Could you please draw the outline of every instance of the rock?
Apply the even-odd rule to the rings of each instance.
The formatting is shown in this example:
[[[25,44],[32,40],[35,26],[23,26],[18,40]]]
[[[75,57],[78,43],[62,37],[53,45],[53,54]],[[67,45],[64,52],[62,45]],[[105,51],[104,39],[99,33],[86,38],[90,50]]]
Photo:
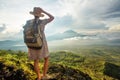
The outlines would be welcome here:
[[[1,61],[0,63],[0,80],[28,80],[26,77],[26,76],[23,70],[21,69],[15,70],[14,72],[14,67],[12,66],[8,66],[4,65]]]
[[[53,78],[55,80],[92,80],[90,76],[89,75],[82,72],[78,70],[73,69],[69,67],[60,65],[54,65],[50,66],[48,70],[48,74],[52,76],[51,80]]]

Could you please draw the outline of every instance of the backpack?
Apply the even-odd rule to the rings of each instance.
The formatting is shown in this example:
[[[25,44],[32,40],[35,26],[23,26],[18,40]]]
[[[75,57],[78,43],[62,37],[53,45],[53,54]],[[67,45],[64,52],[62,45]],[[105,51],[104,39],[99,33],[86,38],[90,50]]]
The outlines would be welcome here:
[[[22,27],[25,29],[23,30],[24,38],[24,42],[27,46],[28,48],[41,49],[43,44],[43,41],[41,32],[40,25],[42,21],[40,20],[36,21],[34,20],[30,20],[26,22],[28,23],[24,24],[26,25]]]

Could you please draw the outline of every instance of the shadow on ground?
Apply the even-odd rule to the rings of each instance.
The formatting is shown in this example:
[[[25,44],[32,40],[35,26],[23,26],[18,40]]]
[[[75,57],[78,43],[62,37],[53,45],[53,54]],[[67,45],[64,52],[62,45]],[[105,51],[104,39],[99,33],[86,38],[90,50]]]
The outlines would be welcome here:
[[[48,74],[50,74],[53,78],[55,80],[92,80],[90,76],[89,75],[82,72],[78,70],[73,69],[66,66],[60,65],[53,65],[49,67]]]
[[[114,64],[106,62],[105,64],[104,73],[104,74],[109,76],[120,80],[120,66],[118,66]]]

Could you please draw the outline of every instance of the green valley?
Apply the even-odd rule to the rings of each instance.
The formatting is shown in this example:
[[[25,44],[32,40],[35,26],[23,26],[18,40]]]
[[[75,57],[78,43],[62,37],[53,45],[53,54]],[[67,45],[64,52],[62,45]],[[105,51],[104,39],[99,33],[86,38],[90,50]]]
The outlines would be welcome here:
[[[49,80],[119,80],[120,78],[120,51],[119,46],[95,46],[87,47],[83,46],[85,47],[70,49],[72,50],[66,50],[52,51],[50,55],[50,61],[48,73],[51,77],[51,79]],[[33,69],[33,61],[28,60],[27,55],[27,53],[22,51],[4,50],[0,50],[0,80],[35,80],[36,77],[34,72]],[[41,70],[43,66],[41,64],[43,64],[43,60],[40,60],[40,66]],[[42,70],[41,71],[42,73]]]

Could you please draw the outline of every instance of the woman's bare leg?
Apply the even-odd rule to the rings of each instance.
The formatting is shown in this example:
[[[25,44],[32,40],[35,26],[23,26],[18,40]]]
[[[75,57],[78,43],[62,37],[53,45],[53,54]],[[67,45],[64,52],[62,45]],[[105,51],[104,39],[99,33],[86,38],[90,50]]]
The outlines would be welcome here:
[[[35,60],[34,61],[34,68],[35,72],[37,75],[38,80],[42,79],[41,78],[41,76],[39,66],[39,59]]]
[[[43,77],[45,77],[47,73],[48,69],[49,58],[48,57],[43,59],[45,60],[44,64],[43,73]]]

